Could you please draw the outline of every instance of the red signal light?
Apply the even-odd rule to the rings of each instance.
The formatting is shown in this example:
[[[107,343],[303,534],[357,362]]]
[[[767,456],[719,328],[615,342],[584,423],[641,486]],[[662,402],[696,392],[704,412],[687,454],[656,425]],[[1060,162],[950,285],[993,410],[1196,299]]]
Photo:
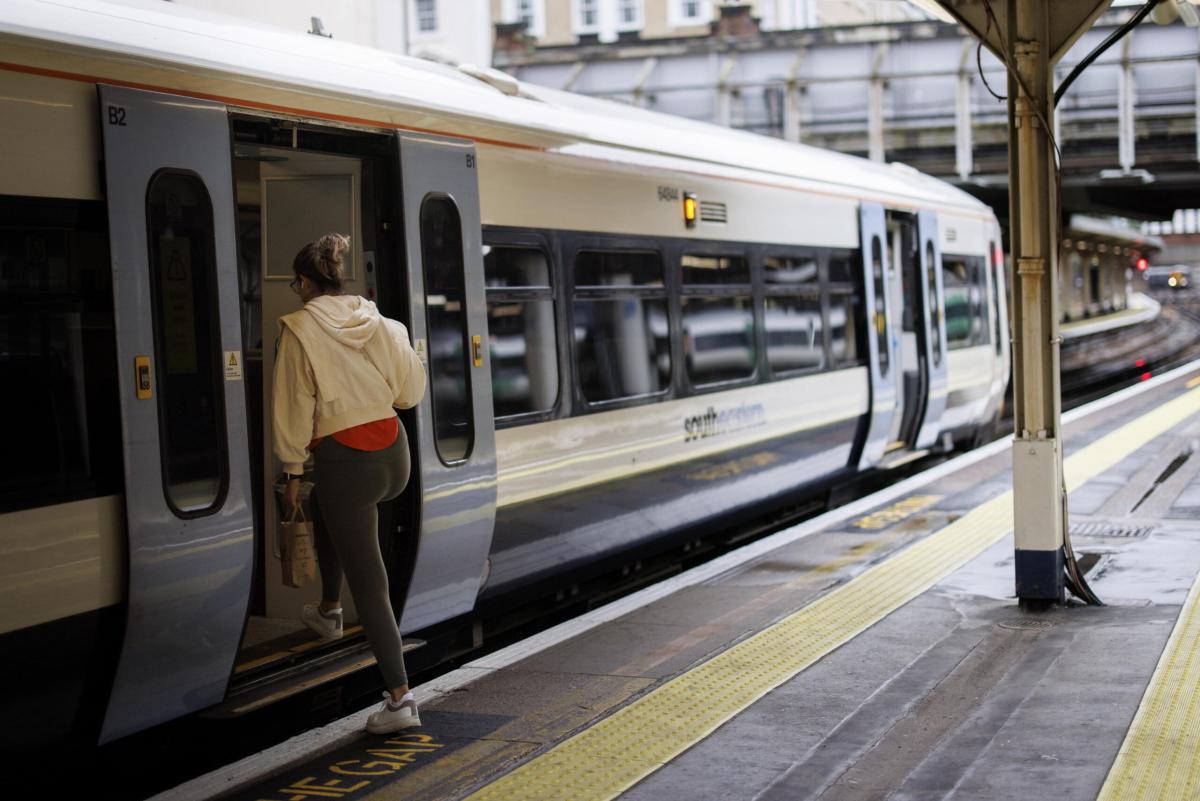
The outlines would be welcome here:
[[[1149,380],[1152,376],[1152,372],[1145,372],[1139,376],[1139,381],[1145,381]]]
[[[1135,368],[1140,368],[1144,367],[1146,363],[1145,359],[1137,359],[1134,364]]]
[[[1148,267],[1148,260],[1143,257],[1137,259],[1136,264],[1136,269],[1139,271],[1145,271]]]

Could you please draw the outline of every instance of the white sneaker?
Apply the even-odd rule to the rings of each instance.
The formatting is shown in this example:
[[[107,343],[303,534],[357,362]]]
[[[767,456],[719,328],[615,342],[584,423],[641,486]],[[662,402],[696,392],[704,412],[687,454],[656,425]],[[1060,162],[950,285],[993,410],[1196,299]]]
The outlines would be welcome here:
[[[366,728],[368,732],[375,734],[385,734],[421,725],[417,707],[410,694],[406,695],[403,701],[397,702],[392,701],[390,693],[383,692],[384,700],[380,707],[368,717]]]
[[[300,618],[303,623],[323,640],[334,640],[343,637],[343,615],[340,609],[328,616],[320,612],[318,604],[311,603],[304,605]]]

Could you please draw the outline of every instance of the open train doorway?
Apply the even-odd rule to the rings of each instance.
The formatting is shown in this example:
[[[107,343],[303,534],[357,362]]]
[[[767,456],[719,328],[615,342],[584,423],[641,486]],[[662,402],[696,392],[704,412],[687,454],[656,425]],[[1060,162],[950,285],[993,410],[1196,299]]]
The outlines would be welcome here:
[[[907,214],[892,212],[888,214],[889,289],[892,294],[893,307],[901,310],[897,354],[901,413],[894,418],[889,450],[917,451],[934,445],[939,431],[939,421],[947,398],[943,287],[936,215],[929,213]]]
[[[292,287],[292,261],[303,245],[333,231],[351,237],[343,291],[376,300],[384,314],[407,323],[408,297],[404,281],[396,220],[394,156],[391,137],[286,122],[235,118],[232,124],[239,269],[249,431],[246,452],[254,475],[256,563],[249,613],[235,669],[235,683],[355,644],[365,647],[351,593],[344,587],[345,635],[337,644],[323,643],[300,622],[302,605],[320,600],[320,580],[296,589],[283,585],[279,529],[280,512],[275,489],[278,472],[272,438],[272,384],[279,317],[302,307]],[[402,535],[415,528],[410,500],[416,476],[402,497],[380,509],[380,541],[396,608],[401,608],[415,553],[415,538]],[[412,434],[410,413],[404,413],[400,420]]]

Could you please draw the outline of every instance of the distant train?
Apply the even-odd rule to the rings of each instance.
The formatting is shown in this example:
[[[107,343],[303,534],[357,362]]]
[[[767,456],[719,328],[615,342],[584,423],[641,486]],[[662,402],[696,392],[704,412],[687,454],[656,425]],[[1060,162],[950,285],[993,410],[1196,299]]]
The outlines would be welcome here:
[[[1148,288],[1153,289],[1182,291],[1190,288],[1192,284],[1192,266],[1183,264],[1150,267],[1144,272]]]
[[[624,559],[817,496],[853,474],[986,436],[1000,413],[1010,365],[1000,230],[990,209],[962,192],[907,168],[879,164],[518,83],[494,71],[437,65],[307,36],[247,27],[178,7],[163,10],[82,0],[9,0],[0,7],[0,352],[7,445],[0,487],[0,639],[5,747],[48,741],[72,729],[105,743],[180,716],[252,696],[262,703],[371,665],[360,636],[318,645],[298,625],[298,611],[319,589],[283,587],[277,555],[270,416],[275,320],[298,305],[288,286],[299,245],[332,229],[353,237],[349,286],[407,325],[431,376],[429,396],[401,418],[413,447],[413,488],[385,510],[380,531],[405,634],[495,609],[539,585],[577,579]]]

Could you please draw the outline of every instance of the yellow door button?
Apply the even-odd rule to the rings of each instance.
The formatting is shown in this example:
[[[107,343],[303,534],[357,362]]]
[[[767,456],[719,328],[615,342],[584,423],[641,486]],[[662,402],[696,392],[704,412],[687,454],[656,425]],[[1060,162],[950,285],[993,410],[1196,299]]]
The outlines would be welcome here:
[[[149,356],[135,356],[135,371],[136,393],[137,399],[142,400],[149,399],[153,397],[151,374],[151,365]]]

